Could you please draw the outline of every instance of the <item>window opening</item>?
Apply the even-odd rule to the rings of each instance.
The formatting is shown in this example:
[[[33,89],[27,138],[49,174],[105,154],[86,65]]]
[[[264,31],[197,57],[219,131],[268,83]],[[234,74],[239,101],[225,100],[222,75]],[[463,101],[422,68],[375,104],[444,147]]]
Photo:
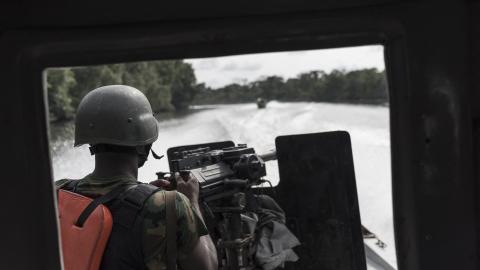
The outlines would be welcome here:
[[[273,150],[275,137],[282,135],[342,130],[348,131],[351,137],[361,217],[363,225],[378,238],[366,238],[367,245],[373,249],[390,264],[396,267],[392,208],[389,112],[389,102],[383,55],[383,46],[363,46],[346,48],[253,54],[209,58],[126,63],[84,67],[47,68],[45,85],[48,91],[50,123],[50,146],[55,180],[66,178],[78,179],[92,171],[94,163],[87,146],[73,148],[74,120],[76,108],[84,95],[97,87],[112,84],[126,84],[137,88],[144,92],[151,104],[159,123],[159,137],[152,147],[159,154],[166,154],[167,149],[174,146],[228,140],[249,145],[259,153],[265,153]],[[154,180],[156,171],[169,171],[166,158],[159,161],[151,158],[139,171],[139,181],[148,182]],[[278,169],[276,161],[267,162],[267,177],[274,185],[278,184]],[[370,261],[368,269],[385,269]]]

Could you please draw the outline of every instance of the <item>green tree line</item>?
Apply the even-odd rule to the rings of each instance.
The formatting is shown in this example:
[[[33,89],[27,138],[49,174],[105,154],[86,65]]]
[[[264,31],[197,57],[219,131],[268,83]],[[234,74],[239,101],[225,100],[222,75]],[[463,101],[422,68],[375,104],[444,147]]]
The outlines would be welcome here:
[[[268,76],[247,84],[230,84],[220,88],[214,89],[199,85],[198,89],[199,91],[195,99],[195,103],[200,104],[238,103],[247,102],[253,102],[259,97],[269,100],[290,101],[344,102],[347,103],[358,103],[381,104],[388,102],[388,94],[385,73],[374,68],[351,71],[335,70],[329,73],[321,71],[312,71],[300,74],[296,77],[287,79],[277,76]]]
[[[155,112],[161,112],[177,110],[185,110],[192,103],[196,93],[198,92],[195,75],[191,64],[185,62],[181,60],[173,60],[169,61],[157,61],[126,63],[96,66],[48,69],[46,82],[48,93],[50,119],[60,121],[73,119],[77,107],[82,98],[90,91],[96,88],[104,85],[121,84],[129,85],[139,89],[147,96]]]
[[[313,71],[302,73],[296,77],[287,79],[277,76],[268,76],[247,84],[230,84],[216,89],[208,87],[204,84],[197,84],[193,68],[190,64],[180,60],[170,60],[168,61],[158,61],[127,63],[96,66],[49,69],[47,73],[47,84],[49,103],[50,119],[60,121],[72,119],[79,103],[85,94],[98,87],[111,84],[126,84],[140,89],[148,98],[155,112],[178,111],[187,109],[192,104],[216,104],[252,102],[261,97],[267,100],[294,101],[341,102],[352,103],[388,103],[388,94],[385,73],[376,69],[365,69],[352,71],[334,70],[328,74],[322,71]]]

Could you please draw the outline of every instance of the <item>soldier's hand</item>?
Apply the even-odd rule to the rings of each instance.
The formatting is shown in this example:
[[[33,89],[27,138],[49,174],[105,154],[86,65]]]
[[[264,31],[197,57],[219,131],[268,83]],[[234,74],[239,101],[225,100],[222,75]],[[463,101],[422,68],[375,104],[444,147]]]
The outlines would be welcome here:
[[[175,177],[177,184],[177,191],[184,194],[186,197],[190,199],[191,203],[198,203],[199,191],[199,183],[197,179],[191,174],[189,174],[183,178],[182,177],[179,173],[175,173]]]
[[[172,188],[171,185],[170,181],[169,181],[165,179],[158,179],[149,183],[150,184],[164,189],[169,190]]]

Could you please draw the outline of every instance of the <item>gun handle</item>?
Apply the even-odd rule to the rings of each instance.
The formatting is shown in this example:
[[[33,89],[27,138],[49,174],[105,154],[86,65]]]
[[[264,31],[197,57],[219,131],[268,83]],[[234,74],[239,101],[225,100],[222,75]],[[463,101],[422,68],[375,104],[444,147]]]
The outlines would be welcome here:
[[[176,190],[177,188],[177,181],[175,176],[176,174],[176,172],[170,173],[171,175],[166,180],[170,181],[170,185],[168,189],[166,190]],[[190,171],[186,170],[182,170],[178,172],[184,181],[188,181],[190,173]],[[159,177],[161,173],[157,173],[157,174]],[[164,174],[163,176],[165,176]],[[165,179],[164,177],[163,179]]]
[[[189,177],[191,173],[189,170],[183,170],[179,171],[179,173],[180,175],[184,181],[188,181]]]
[[[168,180],[171,184],[170,187],[174,190],[176,190],[177,186],[177,182],[175,176],[176,172],[174,172]],[[184,181],[188,181],[190,175],[190,171],[188,170],[181,170],[178,172]]]
[[[175,174],[170,172],[157,172],[157,180],[150,182],[150,184],[160,187],[166,190],[176,190],[177,184],[177,182],[175,178]],[[167,187],[160,181],[165,180],[169,182],[170,182],[169,186]]]
[[[174,173],[168,180],[170,183],[170,190],[176,190],[177,188],[177,183]]]

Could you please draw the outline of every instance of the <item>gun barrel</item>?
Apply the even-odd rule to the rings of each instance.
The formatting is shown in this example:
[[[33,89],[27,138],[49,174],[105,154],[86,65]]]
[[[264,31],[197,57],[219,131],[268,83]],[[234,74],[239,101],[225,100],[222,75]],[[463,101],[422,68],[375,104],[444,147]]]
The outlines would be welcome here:
[[[262,160],[266,162],[267,161],[276,160],[277,158],[276,152],[274,149],[273,151],[266,153],[258,155]]]

